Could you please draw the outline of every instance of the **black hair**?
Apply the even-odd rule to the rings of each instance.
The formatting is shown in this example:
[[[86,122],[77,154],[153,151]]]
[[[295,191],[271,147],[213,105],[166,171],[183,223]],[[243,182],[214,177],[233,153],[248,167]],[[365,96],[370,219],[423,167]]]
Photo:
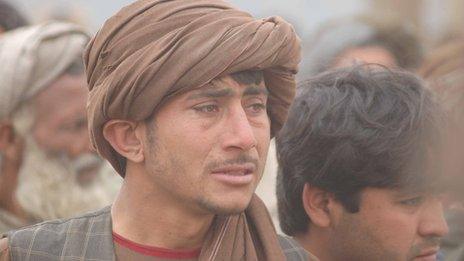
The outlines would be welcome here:
[[[279,168],[277,187],[278,208],[281,228],[288,236],[306,232],[310,221],[303,207],[302,196],[304,185],[308,183],[333,194],[346,210],[352,213],[359,211],[360,192],[367,187],[390,188],[414,188],[421,189],[430,184],[427,173],[437,173],[423,162],[430,161],[430,148],[439,148],[438,144],[442,114],[430,91],[425,88],[422,81],[412,74],[402,71],[389,70],[381,66],[364,65],[343,69],[333,70],[306,81],[299,85],[296,98],[290,109],[288,119],[276,139]]]

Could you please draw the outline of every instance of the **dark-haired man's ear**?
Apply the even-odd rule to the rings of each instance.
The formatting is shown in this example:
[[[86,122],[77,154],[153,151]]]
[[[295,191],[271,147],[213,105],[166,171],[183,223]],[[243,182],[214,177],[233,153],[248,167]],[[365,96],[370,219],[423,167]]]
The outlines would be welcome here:
[[[103,134],[105,139],[109,142],[113,149],[128,160],[137,163],[143,162],[144,158],[143,143],[142,138],[137,128],[141,128],[140,124],[131,121],[123,120],[111,120],[106,123],[103,129]]]
[[[306,183],[303,190],[302,197],[303,204],[305,211],[310,219],[312,224],[319,227],[329,227],[331,221],[330,204],[331,198],[329,193],[321,189]]]

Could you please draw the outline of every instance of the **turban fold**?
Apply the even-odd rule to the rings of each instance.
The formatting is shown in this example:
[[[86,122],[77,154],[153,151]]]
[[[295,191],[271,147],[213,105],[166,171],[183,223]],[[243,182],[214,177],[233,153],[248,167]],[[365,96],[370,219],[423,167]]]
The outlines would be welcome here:
[[[117,153],[103,137],[103,126],[109,119],[122,119],[140,121],[149,117],[166,98],[203,86],[215,78],[246,70],[262,70],[266,86],[269,92],[268,109],[271,120],[271,131],[273,135],[279,130],[286,118],[288,108],[294,97],[295,87],[294,77],[300,57],[299,39],[291,25],[278,17],[257,20],[247,13],[236,9],[224,1],[212,0],[188,0],[182,1],[140,0],[124,8],[108,20],[89,44],[84,56],[90,92],[88,107],[89,126],[92,142],[97,151],[111,163],[120,174],[124,176],[125,166],[125,159]]]
[[[37,93],[50,84],[57,78],[77,59],[82,56],[83,51],[90,38],[87,33],[77,26],[70,23],[52,22],[42,24],[28,27],[20,28],[0,35],[0,60],[2,64],[0,71],[0,120],[10,117],[13,112],[24,102],[34,97]]]

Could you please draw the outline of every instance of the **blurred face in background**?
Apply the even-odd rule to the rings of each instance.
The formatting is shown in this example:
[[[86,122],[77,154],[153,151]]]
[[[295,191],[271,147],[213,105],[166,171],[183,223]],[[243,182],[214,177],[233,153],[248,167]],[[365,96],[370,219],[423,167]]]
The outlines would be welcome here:
[[[443,43],[431,51],[419,71],[419,75],[423,77],[428,83],[432,90],[437,94],[436,96],[446,110],[447,121],[446,132],[446,139],[445,168],[444,173],[447,180],[446,188],[448,193],[445,201],[446,217],[450,232],[443,240],[443,251],[445,256],[452,255],[452,252],[461,247],[464,241],[464,159],[464,91],[464,38],[458,36],[456,39],[451,39]]]
[[[342,52],[335,60],[331,68],[335,68],[351,66],[355,64],[366,63],[371,63],[383,65],[390,68],[397,67],[397,62],[393,55],[388,50],[381,46],[363,46],[359,47],[355,47],[349,48]]]
[[[34,107],[35,119],[32,134],[38,146],[48,154],[53,156],[62,158],[74,162],[78,171],[82,170],[82,174],[77,177],[78,181],[83,184],[90,183],[96,172],[88,171],[90,169],[96,170],[100,162],[93,152],[90,149],[90,143],[87,128],[87,119],[85,106],[88,92],[86,87],[85,74],[75,75],[64,74],[60,77],[47,88],[40,92],[34,100]]]
[[[34,100],[35,118],[35,122],[33,128],[33,135],[39,146],[48,153],[56,155],[63,154],[72,159],[77,157],[82,154],[90,152],[89,138],[87,132],[87,120],[85,106],[88,92],[86,88],[85,75],[76,76],[68,75],[63,75],[48,87],[38,94]]]
[[[109,195],[108,185],[114,188],[113,184],[105,184],[105,180],[100,171],[102,160],[90,150],[85,107],[88,92],[83,74],[77,76],[64,74],[42,91],[28,104],[28,109],[13,118],[13,123],[16,129],[21,129],[25,143],[22,163],[19,174],[19,181],[16,196],[21,207],[33,217],[40,220],[67,217],[101,207],[111,202]]]
[[[464,39],[461,35],[461,38],[452,39],[439,46],[430,52],[422,67],[418,72],[428,83],[431,88],[436,94],[437,99],[441,102],[446,111],[447,120],[446,137],[447,142],[445,162],[446,169],[444,172],[448,179],[448,187],[451,192],[448,204],[458,203],[463,210],[464,196],[463,188],[464,186],[464,134]]]

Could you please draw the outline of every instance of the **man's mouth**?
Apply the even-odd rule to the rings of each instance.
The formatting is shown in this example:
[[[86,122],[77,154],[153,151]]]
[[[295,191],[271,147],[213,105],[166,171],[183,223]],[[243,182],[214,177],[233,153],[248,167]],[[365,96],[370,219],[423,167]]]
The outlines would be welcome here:
[[[253,180],[254,176],[253,173],[255,172],[256,168],[255,164],[251,163],[243,163],[245,164],[240,164],[226,165],[228,166],[214,168],[211,173],[214,178],[219,181],[228,185],[237,186],[241,186],[250,184]]]
[[[414,258],[414,261],[436,261],[438,252],[438,247],[433,249],[425,251],[424,251],[420,254]]]

